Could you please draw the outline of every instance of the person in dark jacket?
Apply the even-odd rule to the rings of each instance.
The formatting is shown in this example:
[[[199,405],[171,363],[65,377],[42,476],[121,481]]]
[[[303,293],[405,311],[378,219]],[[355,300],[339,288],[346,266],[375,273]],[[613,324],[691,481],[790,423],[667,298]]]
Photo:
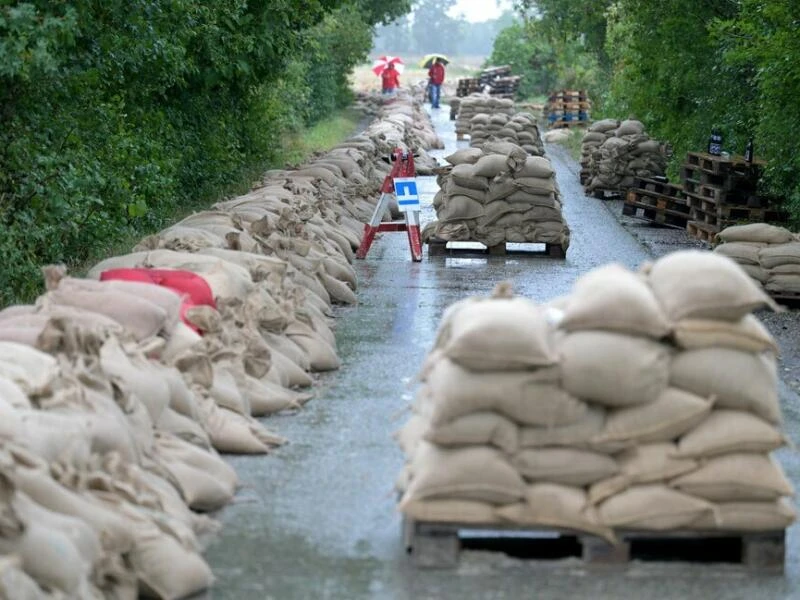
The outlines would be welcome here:
[[[445,78],[445,68],[438,58],[434,58],[433,62],[428,72],[429,80],[430,97],[432,108],[439,108],[441,90],[441,86]]]

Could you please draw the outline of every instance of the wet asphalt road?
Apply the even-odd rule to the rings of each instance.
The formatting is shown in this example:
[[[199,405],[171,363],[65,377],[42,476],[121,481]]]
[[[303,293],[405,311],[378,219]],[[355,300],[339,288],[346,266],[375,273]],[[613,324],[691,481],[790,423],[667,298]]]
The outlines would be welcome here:
[[[234,503],[217,515],[224,526],[206,552],[218,583],[204,598],[232,600],[297,599],[567,599],[571,598],[734,599],[800,598],[797,527],[790,529],[786,576],[749,576],[724,566],[634,563],[624,572],[587,570],[575,559],[544,563],[513,559],[499,553],[465,551],[457,571],[416,571],[402,549],[393,485],[403,459],[390,434],[408,417],[404,411],[413,393],[411,384],[432,342],[443,308],[468,295],[489,293],[497,282],[510,279],[519,293],[542,301],[567,292],[577,276],[612,260],[634,267],[651,258],[647,248],[622,226],[606,204],[584,196],[572,161],[560,147],[547,150],[556,167],[572,241],[566,260],[522,257],[462,258],[424,256],[423,263],[411,263],[404,234],[385,234],[374,245],[367,259],[355,264],[360,278],[359,307],[341,310],[336,332],[343,369],[319,378],[315,398],[301,413],[268,419],[265,424],[289,438],[290,443],[269,457],[230,457],[244,484]],[[447,148],[433,154],[442,157],[466,142],[456,142],[447,109],[434,114],[435,125]],[[782,395],[790,431],[798,432],[797,396],[784,386]],[[430,200],[437,189],[435,178],[421,178],[425,221],[434,218]],[[796,487],[800,487],[800,470],[794,452],[784,451],[779,455]]]

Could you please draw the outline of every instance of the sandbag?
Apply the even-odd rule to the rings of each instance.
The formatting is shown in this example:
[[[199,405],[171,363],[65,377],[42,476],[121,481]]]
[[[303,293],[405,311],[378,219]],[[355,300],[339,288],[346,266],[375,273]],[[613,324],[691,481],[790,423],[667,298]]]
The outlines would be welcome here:
[[[759,265],[759,252],[766,244],[762,243],[744,242],[728,242],[715,247],[714,252],[730,258],[741,264]]]
[[[772,336],[758,318],[753,315],[747,315],[739,321],[725,321],[710,319],[682,319],[674,323],[672,327],[672,336],[676,344],[686,350],[719,347],[754,353],[769,351],[777,354],[779,350],[777,344]]]
[[[745,242],[771,244],[782,244],[794,241],[794,234],[785,228],[767,224],[768,223],[753,223],[744,225],[736,225],[728,227],[716,234],[715,239],[719,242]]]
[[[518,423],[548,426],[563,425],[574,423],[584,415],[587,409],[586,405],[568,394],[552,383],[557,374],[550,370],[526,372],[494,372],[478,373],[469,371],[446,359],[435,360],[434,365],[424,377],[427,387],[420,392],[429,396],[431,400],[431,423],[437,425],[448,422],[465,415],[484,410],[497,412]]]
[[[423,441],[419,445],[412,462],[413,478],[404,497],[410,500],[451,499],[477,501],[492,504],[508,504],[522,499],[525,489],[524,482],[500,451],[488,447],[476,446],[454,449],[445,449]]]
[[[712,408],[712,402],[702,397],[674,388],[667,388],[654,401],[641,405],[609,411],[603,431],[593,439],[593,444],[662,442],[671,441],[691,429],[704,419]]]
[[[793,494],[792,486],[777,463],[770,456],[763,454],[737,452],[711,458],[696,470],[671,481],[670,486],[681,491],[700,498],[718,502],[729,502],[772,501],[784,496],[789,496]]]
[[[596,510],[587,504],[586,494],[583,489],[550,483],[536,483],[526,487],[524,501],[495,509],[496,515],[506,521],[516,524],[531,526],[561,528],[585,532],[603,537],[612,542],[614,535],[609,528],[601,524]]]
[[[689,529],[706,530],[737,531],[760,532],[785,530],[796,520],[797,514],[790,500],[784,498],[771,502],[728,502],[714,504],[714,515],[707,515],[688,525]]]
[[[765,353],[758,354],[725,348],[705,348],[682,352],[676,355],[671,365],[670,378],[670,385],[707,397],[715,396],[717,408],[727,408],[739,410],[748,410],[772,423],[780,423],[780,410],[777,391],[777,371],[775,359],[772,355]]]
[[[682,436],[678,444],[676,456],[706,458],[734,452],[768,453],[786,444],[786,439],[780,431],[771,424],[748,412],[736,410],[715,409],[696,427]]]
[[[511,457],[511,463],[527,481],[536,482],[545,482],[582,487],[611,476],[617,473],[618,466],[615,460],[609,456],[585,450],[566,448],[538,448],[522,450]]]
[[[649,272],[649,281],[655,294],[670,319],[677,320],[684,318],[704,318],[730,320],[738,320],[758,308],[776,305],[733,260],[718,254],[692,250],[670,253],[656,261]]]
[[[434,427],[428,427],[424,434],[424,439],[441,446],[486,445],[493,445],[509,454],[516,452],[518,447],[518,428],[516,424],[498,413],[487,411],[481,411],[465,415]]]
[[[610,407],[632,406],[652,401],[666,388],[669,377],[669,352],[666,346],[649,339],[602,331],[579,331],[567,334],[559,340],[559,348],[564,389],[576,397],[594,401]]]
[[[559,326],[568,331],[591,329],[611,330],[624,333],[645,335],[658,339],[667,334],[669,327],[667,319],[653,293],[643,278],[620,265],[612,264],[598,268],[579,278],[575,283]]]
[[[443,348],[445,354],[454,361],[468,368],[482,371],[523,369],[554,364],[557,359],[553,345],[552,335],[543,310],[534,303],[524,298],[495,298],[463,306],[449,324],[450,332],[449,340]]]
[[[438,500],[414,500],[404,499],[399,506],[399,510],[408,517],[416,521],[429,521],[438,523],[445,522],[481,524],[489,524],[500,521],[494,514],[495,508],[492,504],[477,501],[448,499]]]
[[[519,445],[523,448],[531,447],[560,446],[575,448],[589,448],[591,440],[601,432],[605,422],[606,412],[603,408],[590,405],[582,417],[573,423],[561,426],[546,427],[524,426],[519,429]]]
[[[713,513],[714,508],[712,504],[704,500],[679,492],[664,485],[651,484],[633,486],[625,491],[615,495],[599,505],[598,514],[601,524],[614,528],[666,531],[681,529],[700,518]]]

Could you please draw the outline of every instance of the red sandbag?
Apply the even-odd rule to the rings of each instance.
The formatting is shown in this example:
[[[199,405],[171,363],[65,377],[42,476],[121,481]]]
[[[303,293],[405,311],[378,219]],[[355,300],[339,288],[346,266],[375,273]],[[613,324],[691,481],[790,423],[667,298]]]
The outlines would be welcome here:
[[[181,270],[134,268],[118,268],[101,272],[100,281],[115,280],[134,281],[150,283],[171,289],[182,295],[182,301],[180,309],[180,316],[183,322],[197,332],[203,334],[200,330],[187,319],[186,314],[190,308],[200,305],[207,305],[216,309],[216,304],[210,287],[204,278],[197,274],[189,271]]]
[[[149,282],[169,288],[177,292],[188,296],[192,305],[207,305],[216,309],[216,304],[210,287],[203,277],[190,271],[180,270],[136,268],[118,268],[105,271],[99,276],[101,281],[112,279]]]

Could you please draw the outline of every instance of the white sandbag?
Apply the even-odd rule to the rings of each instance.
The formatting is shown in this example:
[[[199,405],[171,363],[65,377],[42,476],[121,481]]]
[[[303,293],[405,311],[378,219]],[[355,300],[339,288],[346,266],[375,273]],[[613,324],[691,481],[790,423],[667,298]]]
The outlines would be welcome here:
[[[666,346],[647,338],[602,331],[576,331],[559,338],[559,348],[564,389],[577,397],[597,402],[610,407],[632,406],[652,401],[666,388],[669,377],[669,351]]]
[[[658,484],[634,486],[619,494],[613,496],[598,506],[599,522],[609,527],[616,528],[666,531],[680,529],[709,514],[713,514],[713,504]]]
[[[413,478],[405,495],[410,500],[450,499],[479,501],[494,504],[507,504],[522,499],[525,487],[522,479],[499,450],[481,446],[475,446],[456,449],[445,449],[423,441],[419,445],[412,462]]]
[[[712,396],[716,397],[716,407],[750,411],[772,423],[780,423],[780,410],[777,391],[777,370],[774,356],[767,353],[756,354],[725,348],[706,348],[682,352],[676,355],[671,366],[670,385],[707,397]]]
[[[706,458],[734,452],[761,453],[768,453],[785,445],[787,441],[783,434],[774,426],[749,412],[725,409],[715,409],[696,427],[682,436],[679,441],[676,456]]]
[[[772,501],[784,496],[793,495],[793,488],[780,467],[771,456],[763,454],[737,452],[710,458],[696,470],[671,481],[669,486],[697,497],[719,502],[729,502]]]
[[[661,258],[654,263],[649,273],[649,282],[668,317],[675,321],[684,318],[704,318],[730,320],[738,320],[754,310],[767,306],[774,307],[774,303],[750,277],[732,260],[718,254],[693,250],[673,252]]]
[[[593,329],[618,331],[623,333],[644,335],[659,339],[668,333],[669,325],[666,316],[645,280],[640,276],[617,264],[611,264],[591,271],[577,280],[569,297],[560,326],[569,331]]]
[[[611,476],[617,473],[618,466],[615,460],[610,456],[585,450],[566,448],[538,448],[522,450],[511,457],[511,463],[527,481],[556,483],[566,485],[582,487]]]
[[[713,319],[682,319],[674,323],[672,327],[672,336],[676,344],[680,347],[688,350],[706,348],[721,347],[756,353],[766,351],[778,353],[779,349],[773,337],[759,319],[753,315],[747,315],[738,321],[724,321]]]

